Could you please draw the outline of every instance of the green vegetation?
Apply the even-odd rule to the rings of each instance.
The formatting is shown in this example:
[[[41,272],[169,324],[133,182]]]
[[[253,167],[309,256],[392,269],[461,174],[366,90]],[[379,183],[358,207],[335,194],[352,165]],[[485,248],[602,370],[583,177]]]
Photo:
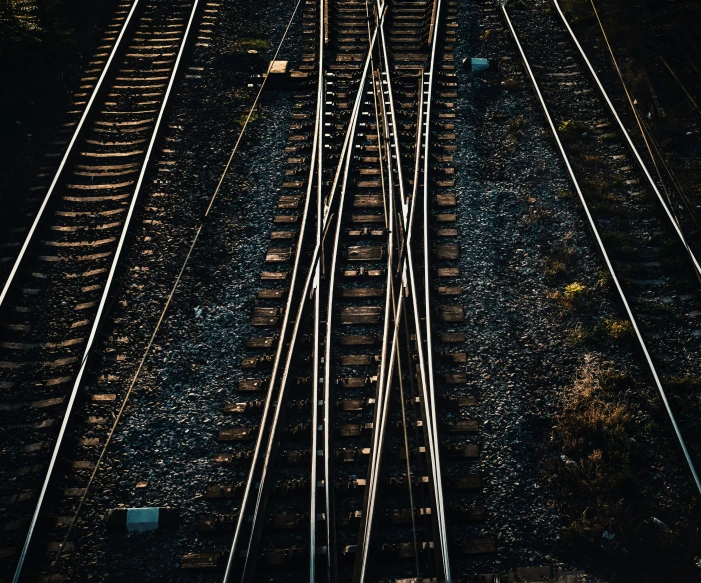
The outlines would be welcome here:
[[[608,270],[600,270],[598,273],[598,285],[602,287],[606,286],[609,283],[610,279],[610,274]]]
[[[553,458],[548,468],[551,478],[551,485],[556,490],[563,513],[570,518],[566,533],[569,539],[588,538],[598,540],[613,520],[619,529],[627,530],[635,519],[632,510],[631,492],[636,491],[636,472],[632,464],[631,437],[631,414],[626,404],[621,402],[607,390],[607,381],[612,375],[590,356],[586,356],[576,379],[567,392],[564,408],[553,429],[551,440]]]
[[[241,41],[239,46],[244,50],[250,50],[263,51],[267,50],[270,46],[270,44],[267,40],[263,39],[248,38]]]
[[[248,113],[243,113],[236,118],[235,119],[235,123],[241,126],[244,126],[248,118]],[[265,119],[265,116],[254,110],[250,116],[249,123],[252,123],[260,119]]]
[[[56,0],[44,0],[20,2],[9,0],[0,0],[0,60],[11,59],[19,54],[27,56],[39,55],[45,52],[48,46],[52,46],[52,53],[61,54],[64,50],[75,47],[77,35],[70,22],[75,22],[76,8],[72,3],[67,3]],[[96,7],[89,7],[89,11],[96,11]]]
[[[602,317],[593,327],[586,327],[579,325],[572,333],[571,339],[574,344],[583,345],[591,348],[595,348],[604,342],[612,342],[617,343],[623,341],[630,341],[633,336],[633,329],[631,323],[626,319],[620,319],[613,317]]]
[[[571,302],[575,302],[581,299],[584,295],[588,288],[583,284],[579,282],[574,282],[565,286],[564,291],[564,297],[567,301]]]
[[[566,120],[561,122],[558,128],[558,132],[561,136],[561,137],[566,139],[581,136],[583,133],[591,131],[589,125],[584,122],[572,120]]]

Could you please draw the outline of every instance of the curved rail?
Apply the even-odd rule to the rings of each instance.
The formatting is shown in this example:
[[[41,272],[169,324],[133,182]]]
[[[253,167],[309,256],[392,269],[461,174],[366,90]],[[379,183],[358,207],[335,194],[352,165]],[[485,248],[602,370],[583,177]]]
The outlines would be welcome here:
[[[36,526],[64,437],[94,342],[104,313],[132,219],[164,114],[187,42],[190,31],[198,6],[199,0],[194,0],[190,15],[169,80],[135,188],[109,271],[81,361],[80,367],[77,373],[46,474],[30,524],[28,531],[13,578],[13,583],[18,583],[20,579],[29,547],[32,541]]]
[[[433,362],[433,349],[431,315],[429,257],[429,247],[428,209],[429,189],[430,127],[433,95],[434,71],[436,60],[438,29],[440,23],[441,5],[441,0],[436,0],[436,10],[433,24],[434,28],[427,85],[425,126],[422,119],[422,126],[425,132],[423,157],[424,165],[423,171],[424,191],[424,264],[426,347],[428,364],[429,400],[424,406],[431,411],[427,416],[432,425],[428,435],[433,434],[435,440],[432,461],[435,465],[436,485],[436,495],[438,507],[438,520],[441,540],[445,548],[442,550],[443,566],[446,580],[450,581],[451,577],[447,545],[447,538],[441,476],[440,458],[437,440],[438,433],[437,424]]]
[[[439,572],[442,580],[451,580],[438,444],[432,360],[430,353],[424,355],[424,346],[411,242],[413,232],[417,189],[421,157],[421,138],[424,137],[424,223],[425,267],[426,331],[427,351],[432,350],[429,312],[428,253],[428,157],[430,137],[430,104],[441,1],[437,0],[435,5],[428,81],[422,80],[419,105],[417,146],[414,191],[408,203],[404,191],[398,131],[389,132],[397,161],[396,170],[402,209],[400,227],[407,236],[397,262],[402,283],[399,287],[399,298],[395,301],[397,314],[403,314],[405,297],[412,297],[424,413],[427,427],[428,453],[430,464],[438,537],[437,551],[440,558]],[[399,364],[398,350],[400,317],[396,315],[388,366],[383,366],[379,380],[376,407],[376,419],[368,485],[367,511],[363,512],[362,544],[359,550],[356,580],[362,582],[365,578],[374,514],[375,499],[380,472],[382,455],[382,446],[388,414],[390,387],[395,365]],[[387,122],[387,109],[382,109],[387,126],[397,127],[388,58],[383,28],[380,29],[382,55],[386,70],[385,82],[391,122]],[[388,173],[391,179],[393,169],[391,155],[387,157]],[[426,118],[424,122],[424,98],[426,102]],[[424,90],[424,84],[428,84],[429,90]]]
[[[701,482],[687,448],[684,440],[653,362],[634,315],[614,269],[585,199],[559,136],[548,108],[517,35],[505,6],[501,6],[502,10],[508,26],[513,36],[528,74],[531,80],[560,153],[576,191],[599,249],[633,328],[637,340],[643,352],[647,364],[663,403],[698,491],[701,493]]]
[[[314,272],[314,297],[312,407],[312,433],[310,490],[310,507],[309,580],[313,583],[317,580],[316,560],[317,540],[316,534],[317,522],[317,488],[319,469],[319,418],[323,419],[322,434],[323,443],[322,470],[324,477],[324,499],[327,553],[326,574],[327,581],[331,581],[335,566],[335,546],[332,542],[333,523],[334,515],[331,511],[332,505],[332,489],[330,485],[330,394],[324,391],[322,400],[319,395],[320,375],[320,332],[321,316],[320,291],[321,269],[317,263]],[[309,185],[311,189],[315,171],[317,184],[317,221],[316,244],[321,246],[323,235],[322,225],[323,199],[323,108],[325,100],[325,70],[324,49],[326,40],[325,35],[326,1],[319,0],[319,21],[317,106],[315,125],[316,161],[310,168]]]
[[[256,483],[256,476],[260,473],[250,534],[246,548],[244,569],[241,574],[242,580],[252,577],[255,558],[252,552],[255,534],[261,527],[261,510],[269,465],[275,443],[275,437],[299,330],[307,304],[305,300],[309,295],[320,257],[323,240],[317,242],[311,255],[310,266],[305,282],[297,296],[299,303],[286,351],[282,374],[280,370],[293,304],[293,296],[299,269],[299,263],[302,239],[305,233],[311,192],[309,183],[296,258],[291,277],[290,292],[287,303],[262,418],[247,482],[223,581],[229,583],[234,573],[234,563],[244,535],[243,531],[248,520],[248,508],[251,503]],[[352,154],[352,143],[356,130],[362,98],[370,64],[370,55],[378,37],[375,30],[368,52],[361,80],[360,88],[357,94],[330,194],[324,204],[321,232],[325,234],[333,214],[331,210],[337,197],[339,181],[343,180],[341,190],[344,191]],[[265,455],[261,458],[263,443],[266,433],[268,437]],[[325,394],[330,393],[330,386],[325,385]],[[275,388],[277,392],[274,406],[272,402]],[[381,18],[384,19],[384,4]],[[316,148],[318,138],[313,141]]]

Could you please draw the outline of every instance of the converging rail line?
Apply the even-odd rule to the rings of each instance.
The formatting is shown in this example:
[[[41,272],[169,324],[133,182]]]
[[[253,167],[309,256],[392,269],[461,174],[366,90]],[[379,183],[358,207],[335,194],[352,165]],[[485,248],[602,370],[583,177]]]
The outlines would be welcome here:
[[[465,354],[450,350],[464,340],[464,333],[444,331],[439,336],[447,351],[435,351],[433,317],[449,329],[464,320],[460,288],[449,283],[460,271],[452,266],[459,257],[459,245],[440,242],[457,236],[455,213],[445,212],[455,205],[453,171],[455,74],[452,54],[456,3],[422,1],[387,4],[346,0],[329,3],[307,1],[304,19],[308,42],[299,75],[307,75],[287,148],[290,167],[278,208],[298,213],[276,215],[262,280],[274,287],[260,290],[252,325],[277,328],[276,335],[249,338],[248,347],[269,353],[244,359],[243,369],[269,370],[265,376],[240,380],[241,397],[264,390],[265,396],[227,405],[224,413],[237,415],[238,425],[219,432],[219,441],[235,448],[216,456],[214,463],[231,467],[238,482],[211,485],[207,498],[240,500],[233,513],[201,518],[200,533],[234,533],[229,552],[187,554],[181,564],[186,570],[225,567],[224,581],[254,581],[261,577],[293,576],[300,580],[357,582],[412,577],[418,581],[451,580],[450,554],[490,553],[496,549],[493,539],[450,538],[446,507],[447,495],[455,521],[483,519],[485,510],[465,503],[470,491],[479,490],[482,480],[468,469],[479,453],[478,445],[461,443],[459,436],[478,433],[476,420],[460,418],[476,401],[449,397],[438,386],[465,383],[465,372],[447,372],[465,362]],[[440,462],[445,454],[458,461],[461,471],[447,476]],[[382,564],[380,556],[394,557],[392,567]],[[449,304],[436,306],[436,292]],[[438,431],[456,434],[447,440]],[[279,246],[295,239],[294,247]]]
[[[475,556],[495,554],[498,543],[483,526],[487,511],[478,502],[484,483],[477,467],[481,448],[476,396],[468,376],[455,173],[457,79],[454,59],[458,5],[457,0],[299,0],[280,46],[301,6],[303,58],[288,78],[295,100],[286,148],[287,163],[257,293],[234,396],[205,438],[215,440],[210,483],[197,501],[209,511],[197,517],[197,543],[178,562],[183,574],[209,572],[226,583],[281,580],[335,583],[431,583],[475,580],[465,567]],[[68,488],[58,479],[60,463],[88,472],[100,466],[65,453],[100,441],[92,437],[72,443],[82,382],[114,290],[166,113],[201,8],[199,0],[136,0],[121,7],[82,111],[38,212],[14,260],[0,297],[2,319],[0,429],[4,444],[0,457],[8,524],[1,533],[3,572],[15,582],[34,580],[66,581],[74,571],[57,560],[73,546],[69,538],[90,488]],[[660,192],[558,4],[552,0],[560,21],[547,11],[501,9],[584,212],[699,492],[701,487],[694,463],[701,451],[683,441],[688,415],[677,414],[686,397],[665,390],[665,378],[685,371],[701,354],[701,330],[691,329],[701,309],[697,278],[701,268],[671,205]],[[135,383],[205,222],[196,234],[131,386]],[[72,496],[69,510],[49,507],[57,483]],[[524,577],[567,577],[571,574],[529,566]],[[50,517],[69,531],[47,546]],[[242,131],[213,197],[218,193],[243,135]],[[661,304],[676,316],[660,327]],[[91,401],[116,400],[116,395],[91,393]],[[48,554],[48,570],[31,559]],[[111,432],[128,402],[129,389]],[[501,575],[479,576],[496,583]]]

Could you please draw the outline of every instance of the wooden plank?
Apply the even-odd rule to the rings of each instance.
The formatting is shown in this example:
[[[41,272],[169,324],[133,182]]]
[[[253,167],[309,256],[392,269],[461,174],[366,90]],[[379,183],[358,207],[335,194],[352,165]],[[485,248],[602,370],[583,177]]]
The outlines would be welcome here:
[[[379,357],[371,355],[342,355],[339,357],[341,366],[359,366],[377,364],[379,361]]]
[[[439,267],[436,273],[438,277],[444,277],[451,278],[460,277],[460,272],[461,274],[460,268],[456,267]]]
[[[381,228],[363,227],[365,228],[353,229],[348,229],[346,232],[349,237],[373,237],[377,238],[384,237],[388,234],[385,228]]]
[[[272,247],[268,249],[266,256],[265,261],[269,263],[274,263],[289,262],[292,258],[294,249],[289,247]]]
[[[259,290],[258,295],[257,294],[258,299],[281,299],[285,298],[287,293],[287,289],[269,289]]]
[[[456,196],[453,194],[436,194],[436,200],[437,206],[442,207],[452,207],[456,206]]]
[[[385,297],[385,287],[376,287],[368,288],[342,288],[342,298],[352,298],[357,299]]]
[[[384,247],[380,245],[371,245],[369,246],[349,246],[347,249],[347,257],[349,261],[381,261],[384,255]]]
[[[448,361],[453,364],[465,364],[467,361],[467,354],[464,352],[444,352],[440,354],[444,360]]]
[[[262,399],[248,402],[226,403],[222,409],[222,413],[227,414],[238,414],[243,413],[252,409],[259,408],[264,404]]]
[[[476,433],[479,429],[479,425],[477,420],[471,419],[462,419],[457,421],[447,422],[445,425],[446,429],[452,433]]]
[[[467,384],[467,377],[465,372],[457,373],[447,374],[443,376],[444,381],[448,384],[454,385],[461,384]]]
[[[384,223],[384,216],[379,214],[353,214],[350,220],[354,223]]]
[[[438,306],[438,316],[441,321],[446,322],[461,322],[465,320],[464,307],[461,305],[447,305],[443,306]]]
[[[366,423],[361,423],[357,424],[342,424],[338,427],[337,432],[338,437],[360,437],[365,433],[372,429],[372,423],[364,424]]]
[[[438,336],[440,342],[447,343],[460,343],[465,342],[466,338],[464,333],[460,332],[449,332],[445,333],[440,333]]]
[[[238,386],[238,391],[259,391],[263,390],[267,383],[267,379],[240,379]]]
[[[384,204],[382,196],[383,195],[377,194],[375,195],[355,195],[354,197],[353,206],[356,208],[384,208]]]
[[[301,195],[281,195],[278,204],[278,208],[283,209],[295,209],[299,207],[301,200]]]
[[[345,335],[341,337],[341,345],[346,346],[367,346],[376,344],[379,340],[378,336],[374,335]]]
[[[382,317],[382,308],[379,306],[353,306],[351,307],[344,307],[341,309],[340,316],[341,323],[345,325],[368,324],[378,324]]]
[[[293,214],[291,215],[276,215],[274,218],[274,224],[295,224],[299,222],[299,214]]]
[[[289,275],[289,271],[274,272],[272,271],[263,271],[261,274],[261,281],[283,281],[287,279]]]
[[[343,411],[363,411],[369,403],[365,398],[357,398],[353,399],[343,399],[339,402],[340,406]],[[374,402],[374,398],[372,401]]]
[[[337,380],[337,384],[338,384],[344,388],[362,388],[369,385],[373,381],[371,381],[370,377],[347,377],[345,378],[341,378]]]
[[[218,431],[218,442],[245,441],[252,439],[257,433],[257,428],[238,427],[236,428],[232,428]]]
[[[290,230],[288,231],[271,231],[271,240],[286,240],[295,239],[297,236],[297,230]]]
[[[462,295],[463,293],[463,288],[455,286],[439,286],[438,291],[439,295],[453,296]]]
[[[181,558],[181,569],[190,571],[203,570],[222,570],[225,568],[228,557],[228,553],[221,553],[215,552],[213,553],[188,553]]]
[[[345,270],[343,272],[343,276],[348,278],[365,277],[383,277],[385,273],[385,269],[370,269],[363,267],[359,267],[361,268]]]
[[[449,244],[447,245],[436,245],[434,251],[437,259],[444,260],[455,260],[459,259],[460,255],[460,249],[459,245],[455,244]]]
[[[276,326],[279,322],[279,318],[282,311],[280,308],[256,307],[252,319],[252,325],[257,326]]]

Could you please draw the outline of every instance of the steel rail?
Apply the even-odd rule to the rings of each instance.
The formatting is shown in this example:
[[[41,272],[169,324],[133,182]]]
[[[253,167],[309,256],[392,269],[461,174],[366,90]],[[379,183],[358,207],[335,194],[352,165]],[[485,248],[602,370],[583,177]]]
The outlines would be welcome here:
[[[280,336],[262,419],[250,470],[230,552],[223,581],[228,583],[234,571],[234,564],[239,544],[243,536],[243,528],[248,519],[246,510],[254,488],[254,477],[257,461],[260,456],[264,433],[270,412],[272,397],[282,356],[284,341],[284,333],[287,327],[292,306],[292,296],[297,275],[301,248],[298,248],[290,286],[290,292],[283,319],[283,330]],[[308,295],[320,256],[322,243],[316,244],[311,256],[310,267],[302,291],[286,356],[276,404],[273,422],[266,452],[262,478],[258,486],[258,492],[253,520],[255,526],[258,518],[268,465],[274,443],[274,438],[282,402],[285,393],[289,371],[300,326],[306,304],[304,300]],[[362,98],[362,88],[365,83],[370,60],[370,54],[376,41],[377,35],[376,30],[369,48],[358,93],[345,138],[338,167],[334,179],[332,189],[324,204],[324,218],[321,231],[325,233],[332,217],[331,209],[337,193],[338,185],[346,160],[350,160],[352,149],[351,144],[358,118],[358,112]],[[300,238],[305,231],[304,226],[307,218],[309,198],[308,192]],[[251,559],[252,536],[247,549],[246,562]],[[325,386],[325,391],[331,392]]]
[[[319,384],[320,332],[320,267],[318,263],[315,269],[314,290],[313,358],[312,423],[311,470],[310,483],[310,518],[309,579],[311,583],[315,583],[317,579],[316,560],[317,490],[317,474],[319,454],[318,436],[319,432]],[[315,130],[316,146],[318,154],[316,168],[312,167],[309,178],[311,183],[314,171],[316,171],[317,189],[317,223],[316,244],[321,245],[323,235],[322,224],[323,200],[323,106],[325,99],[325,77],[324,56],[325,34],[324,26],[325,14],[325,0],[319,0],[319,44],[317,92],[317,115]],[[327,476],[330,470],[328,465],[330,444],[329,435],[328,395],[323,395],[323,433],[324,495],[327,556],[327,581],[332,582],[331,543],[332,518],[330,493]]]
[[[239,541],[243,536],[242,530],[247,523],[248,511],[262,450],[274,394],[275,384],[283,354],[293,304],[297,279],[306,236],[315,174],[317,170],[317,158],[320,154],[318,148],[322,122],[323,94],[317,91],[315,130],[305,202],[290,283],[290,290],[286,303],[274,362],[259,431],[252,459],[243,499],[240,509],[233,542],[228,559],[223,581],[227,583],[232,575]],[[256,520],[264,484],[261,479],[258,489],[258,495],[246,553],[244,568],[241,573],[241,581],[249,580],[255,567],[256,558],[250,554],[257,526]],[[275,424],[270,430],[274,432],[282,402],[282,392],[275,401]],[[289,350],[290,355],[293,350],[298,327],[296,324]],[[263,460],[264,469],[270,461],[269,448]],[[308,284],[300,301],[300,306],[305,304],[304,299],[308,290]],[[313,265],[309,272],[309,276],[315,274]]]
[[[48,190],[36,215],[13,266],[0,294],[0,311],[7,296],[22,262],[56,186],[85,122],[89,115],[95,100],[109,71],[134,14],[141,0],[133,0],[133,4],[123,25],[82,115],[64,154]]]
[[[13,578],[13,583],[19,582],[38,518],[68,425],[69,421],[88,361],[105,309],[128,232],[151,156],[185,48],[199,2],[199,0],[194,0],[190,15],[169,80],[135,188],[105,284],[81,361],[80,367],[74,383],[47,471],[16,569]]]
[[[687,448],[684,440],[653,362],[634,315],[614,269],[610,259],[592,216],[588,205],[559,136],[548,108],[505,6],[501,6],[503,14],[514,39],[528,74],[532,82],[549,126],[576,191],[595,239],[619,296],[622,302],[639,344],[642,350],[651,375],[660,395],[669,418],[698,491],[701,493],[701,482]]]
[[[367,519],[372,513],[371,507],[374,501],[376,487],[375,474],[376,460],[384,440],[383,423],[379,420],[383,419],[386,368],[390,319],[390,306],[393,278],[391,256],[394,220],[393,199],[393,181],[391,159],[391,152],[386,141],[382,143],[380,135],[379,111],[382,115],[384,135],[387,139],[389,135],[386,120],[386,114],[382,89],[382,59],[379,65],[379,95],[382,100],[381,105],[378,104],[378,86],[375,82],[375,68],[373,59],[373,86],[372,91],[375,108],[376,128],[378,136],[378,154],[380,158],[380,170],[382,178],[383,204],[385,211],[385,224],[388,236],[388,258],[383,337],[380,361],[380,370],[377,376],[374,418],[370,452],[371,456],[368,468],[368,478],[363,498],[363,506],[353,577],[354,583],[363,580],[368,548],[368,524],[372,522]],[[384,147],[386,163],[388,167],[386,185],[381,143]],[[368,19],[368,33],[370,22],[368,1],[366,0],[366,12]],[[384,27],[378,29],[382,39]]]
[[[697,277],[701,277],[701,266],[694,253],[688,244],[681,229],[667,203],[658,188],[639,152],[628,132],[625,128],[616,110],[577,37],[573,31],[557,0],[552,0],[562,20],[601,93],[626,140],[629,147],[661,204],[680,241],[685,248],[692,262],[697,274]]]
[[[423,353],[423,348],[411,249],[411,239],[417,186],[419,181],[415,180],[409,222],[407,226],[407,212],[402,214],[403,225],[406,235],[405,244],[406,255],[403,259],[400,271],[404,284],[399,287],[406,290],[406,294],[401,294],[397,311],[402,312],[405,295],[411,295],[414,303],[414,312],[423,392],[424,414],[426,418],[432,476],[432,486],[436,504],[436,516],[439,533],[439,552],[441,559],[441,577],[450,581],[450,572],[447,541],[444,523],[444,512],[442,502],[442,489],[435,417],[435,404],[432,408],[428,402],[435,402],[433,395],[427,395],[427,389],[433,390],[432,369],[427,376]],[[384,393],[378,392],[375,438],[370,468],[368,508],[363,517],[364,522],[359,560],[359,572],[356,580],[364,582],[374,514],[375,492],[379,475],[389,399],[389,389],[398,348],[399,319],[396,319],[390,361]],[[400,190],[403,207],[407,211],[401,171],[401,159],[390,76],[388,70],[386,82],[393,127],[395,131],[392,135],[396,154]],[[417,159],[414,177],[418,177],[420,156],[419,148],[421,132],[417,134]],[[383,29],[381,29],[383,56],[389,70],[389,60],[387,55]],[[423,103],[421,103],[417,123],[420,129],[423,122]],[[436,43],[434,39],[431,54],[431,65],[435,60],[435,49]],[[409,286],[406,285],[407,266],[409,274]],[[423,100],[423,82],[420,89]],[[426,376],[431,378],[427,387]],[[440,16],[440,5],[436,12]],[[427,126],[427,142],[429,135]],[[439,21],[435,20],[436,28]]]
[[[393,167],[390,147],[386,140],[385,148],[387,187],[383,184],[383,191],[386,197],[388,248],[383,338],[379,373],[377,379],[375,413],[372,436],[371,458],[369,466],[369,477],[364,495],[363,510],[359,539],[362,543],[357,551],[353,579],[354,583],[364,581],[365,571],[370,539],[372,519],[379,469],[377,461],[384,441],[384,420],[386,412],[385,395],[389,395],[389,382],[391,377],[385,380],[388,363],[387,357],[390,323],[392,318],[393,280],[393,243],[395,218],[394,201]],[[380,109],[382,113],[385,137],[389,138],[389,130],[387,126],[385,109],[382,102]],[[380,62],[380,97],[384,100],[382,89],[382,70]],[[378,154],[383,155],[378,141]],[[381,26],[379,35],[383,36],[383,27]],[[379,89],[373,85],[374,95]]]
[[[435,30],[432,43],[428,77],[428,90],[426,98],[425,140],[424,145],[424,202],[424,265],[426,348],[428,364],[429,399],[425,406],[431,410],[427,417],[432,426],[428,436],[433,435],[436,441],[431,459],[435,467],[436,483],[436,494],[438,509],[438,519],[442,548],[444,574],[447,581],[451,581],[451,575],[445,521],[440,454],[437,441],[438,435],[433,362],[433,349],[430,292],[428,208],[430,175],[429,170],[430,146],[430,128],[433,94],[434,73],[442,4],[441,0],[435,0],[437,4],[436,15],[433,24]]]

